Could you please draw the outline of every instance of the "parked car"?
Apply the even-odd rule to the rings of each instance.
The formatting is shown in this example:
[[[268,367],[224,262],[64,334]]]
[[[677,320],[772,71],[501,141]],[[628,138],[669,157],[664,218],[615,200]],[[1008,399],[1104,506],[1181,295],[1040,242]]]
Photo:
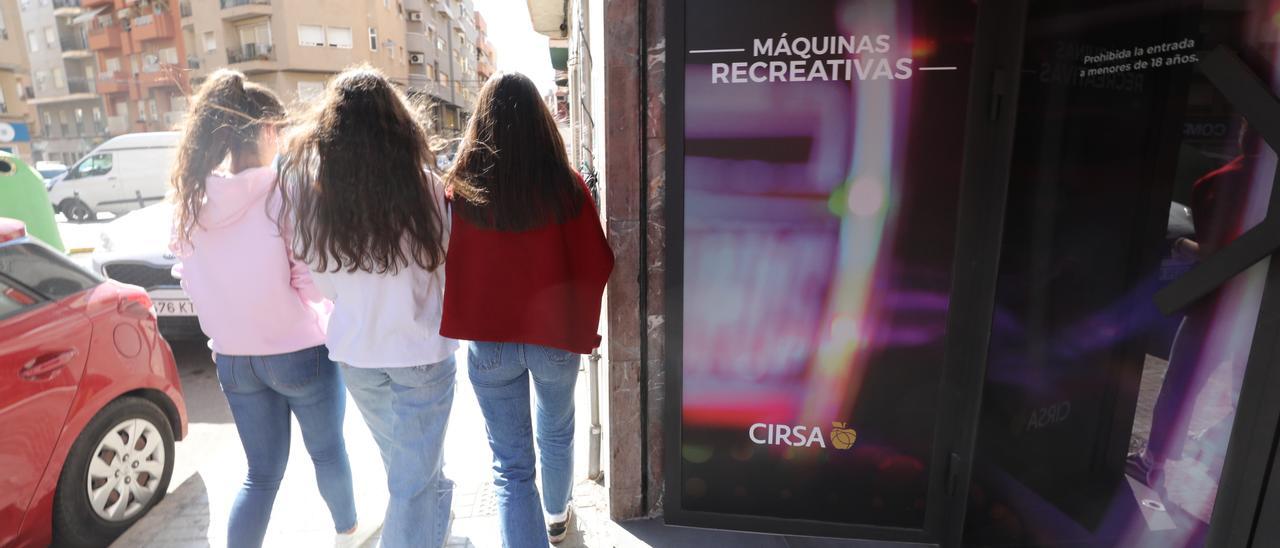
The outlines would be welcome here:
[[[147,291],[152,300],[158,317],[161,334],[168,340],[190,339],[203,337],[194,306],[171,271],[178,259],[168,250],[173,207],[169,202],[162,202],[129,213],[105,225],[100,234],[101,241],[92,257],[93,268],[102,276],[121,282],[141,287]]]
[[[171,348],[159,337],[150,297],[139,288],[99,278],[26,234],[24,223],[0,217],[0,469],[0,546],[105,546],[155,506],[166,493],[174,469],[174,442],[186,435],[188,417]]]
[[[52,185],[53,180],[60,176],[68,171],[67,165],[61,163],[48,161],[38,161],[34,167],[45,182],[46,189]]]
[[[178,132],[154,132],[122,135],[112,138],[96,148],[79,161],[64,174],[55,179],[48,189],[54,209],[76,223],[97,219],[98,213],[107,212],[119,215],[162,201],[167,191],[169,175],[176,157]]]

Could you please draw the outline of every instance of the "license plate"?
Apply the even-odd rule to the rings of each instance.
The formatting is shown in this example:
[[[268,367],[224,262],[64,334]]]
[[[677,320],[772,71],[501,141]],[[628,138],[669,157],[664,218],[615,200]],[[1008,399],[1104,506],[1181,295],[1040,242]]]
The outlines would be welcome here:
[[[152,300],[157,316],[194,316],[196,313],[193,303],[188,300]]]

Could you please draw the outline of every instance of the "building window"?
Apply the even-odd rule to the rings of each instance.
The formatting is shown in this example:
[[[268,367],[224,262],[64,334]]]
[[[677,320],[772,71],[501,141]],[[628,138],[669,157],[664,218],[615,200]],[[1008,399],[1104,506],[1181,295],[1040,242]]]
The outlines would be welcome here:
[[[217,49],[217,44],[214,32],[208,31],[203,34],[204,49],[206,53],[214,53]]]
[[[0,87],[0,113],[7,112],[7,102],[4,94],[3,87]]]
[[[56,31],[53,27],[45,27],[44,32],[45,42],[48,49],[53,49],[58,42]]]
[[[353,37],[351,27],[327,27],[326,32],[327,40],[330,47],[345,49],[351,49],[353,46]]]
[[[120,58],[116,57],[111,58],[107,58],[105,64],[106,68],[106,72],[113,75],[120,72],[122,67]]]
[[[104,134],[106,130],[103,113],[99,107],[94,107],[92,115],[96,134]]]
[[[238,27],[237,30],[242,50],[245,52],[246,57],[255,57],[270,54],[272,44],[269,23],[257,23],[259,24],[247,25]]]
[[[445,44],[442,38],[438,37],[436,39],[436,46],[439,51],[444,51],[446,48]]]
[[[297,82],[297,93],[299,101],[311,101],[317,99],[324,93],[325,86],[323,82],[303,81]]]
[[[425,65],[425,73],[428,80],[435,80],[435,68],[431,65]]]
[[[47,71],[40,70],[35,73],[35,86],[37,90],[45,90],[48,86],[49,75]]]
[[[85,120],[84,112],[82,108],[77,108],[74,113],[75,123],[78,130],[81,135],[90,133],[87,128],[84,124]]]
[[[65,136],[70,134],[68,129],[69,123],[68,115],[66,111],[60,111],[58,116],[60,129],[61,134]]]
[[[298,25],[299,44],[303,46],[310,46],[323,47],[325,44],[325,31],[324,27],[316,25]]]
[[[45,131],[52,132],[54,128],[53,118],[50,112],[46,111],[42,113],[42,118],[43,124]]]
[[[30,52],[34,53],[40,51],[40,45],[38,37],[34,31],[28,31],[27,36],[28,48]]]
[[[378,51],[378,45],[377,32],[376,28],[369,27],[368,32],[369,42],[369,46],[371,51]]]
[[[60,67],[55,67],[52,72],[53,76],[53,83],[54,87],[60,89],[66,87],[66,83],[64,70]]]
[[[176,47],[170,47],[159,50],[159,57],[161,62],[175,65],[179,63],[178,54]]]

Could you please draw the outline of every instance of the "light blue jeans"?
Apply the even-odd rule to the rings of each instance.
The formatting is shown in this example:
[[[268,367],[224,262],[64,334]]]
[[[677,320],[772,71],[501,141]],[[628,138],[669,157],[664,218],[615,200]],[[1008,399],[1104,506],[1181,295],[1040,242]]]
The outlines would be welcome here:
[[[320,346],[286,354],[263,356],[234,356],[219,354],[215,357],[219,382],[227,398],[248,461],[248,474],[231,510],[228,526],[228,545],[237,548],[262,546],[272,508],[288,461],[291,434],[290,413],[297,417],[305,446],[313,461],[319,490],[329,509],[337,532],[344,532],[354,528],[357,519],[353,495],[352,476],[343,436],[343,424],[346,399],[338,367],[328,359],[326,347]]]
[[[494,474],[503,543],[505,548],[544,547],[549,545],[543,509],[553,515],[565,512],[571,495],[573,464],[574,416],[574,391],[581,355],[563,350],[527,344],[475,342],[469,345],[469,375],[486,421],[489,443],[494,455]],[[529,380],[531,376],[537,397],[537,447],[541,462],[543,494],[540,501],[535,481],[536,459],[532,429]]]
[[[449,525],[453,483],[443,475],[443,444],[454,395],[456,366],[453,356],[439,363],[405,368],[361,368],[342,365],[348,388],[378,444],[387,475],[390,498],[383,527],[381,544],[389,548],[412,547],[439,547],[445,544]]]

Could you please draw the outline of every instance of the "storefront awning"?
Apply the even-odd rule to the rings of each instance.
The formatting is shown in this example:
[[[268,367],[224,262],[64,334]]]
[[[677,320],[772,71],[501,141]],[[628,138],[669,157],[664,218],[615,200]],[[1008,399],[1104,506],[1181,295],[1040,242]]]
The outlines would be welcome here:
[[[568,36],[566,21],[566,8],[568,3],[564,0],[527,0],[530,16],[535,32],[553,38],[562,38]]]
[[[97,17],[100,13],[106,9],[106,7],[102,7],[89,11],[87,11],[73,18],[71,23],[79,25],[87,23]]]

